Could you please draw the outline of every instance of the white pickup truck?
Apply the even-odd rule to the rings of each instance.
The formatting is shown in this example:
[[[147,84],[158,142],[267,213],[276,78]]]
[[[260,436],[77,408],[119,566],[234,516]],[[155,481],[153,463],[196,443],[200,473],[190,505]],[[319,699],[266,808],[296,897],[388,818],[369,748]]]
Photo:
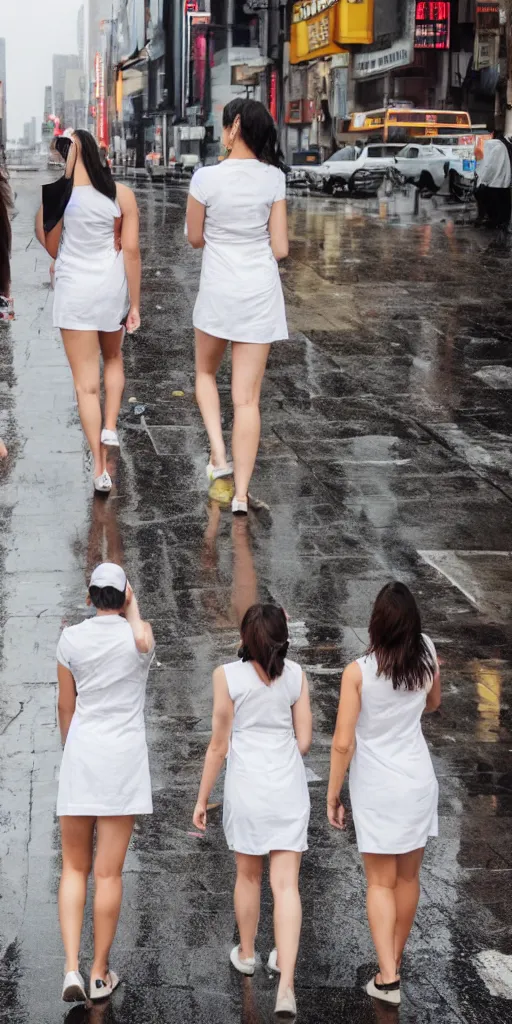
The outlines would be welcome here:
[[[346,146],[337,151],[321,164],[297,166],[292,167],[288,175],[288,181],[290,185],[305,183],[321,189],[329,195],[337,191],[365,192],[376,191],[388,167],[393,165],[395,157],[403,147],[401,144],[379,143],[370,143],[361,148],[354,146]]]

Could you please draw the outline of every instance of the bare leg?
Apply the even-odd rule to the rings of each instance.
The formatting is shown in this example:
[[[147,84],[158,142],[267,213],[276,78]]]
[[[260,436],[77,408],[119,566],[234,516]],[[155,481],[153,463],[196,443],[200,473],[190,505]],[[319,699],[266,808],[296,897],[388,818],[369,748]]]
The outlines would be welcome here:
[[[237,876],[234,893],[235,914],[240,937],[240,958],[247,959],[254,957],[254,949],[260,913],[260,898],[263,863],[262,857],[236,853]]]
[[[122,344],[124,336],[124,327],[116,332],[99,332],[99,342],[104,362],[105,411],[104,420],[105,429],[116,431],[118,418],[125,384],[122,350]]]
[[[8,451],[2,439],[0,437],[0,458],[7,458],[8,455]]]
[[[369,925],[378,959],[381,978],[383,983],[390,983],[396,980],[395,939],[395,931],[397,919],[395,892],[397,876],[397,857],[393,855],[362,854],[367,880],[367,909]]]
[[[101,426],[99,344],[97,331],[62,330],[61,332],[66,353],[72,373],[76,392],[81,423],[92,453],[95,477],[101,475],[105,468],[106,462],[100,444]]]
[[[133,816],[118,816],[116,817],[98,817],[97,822],[97,840],[94,867],[95,884],[94,911],[94,959],[91,969],[91,982],[98,978],[106,980],[109,963],[110,950],[115,936],[122,900],[122,871],[135,820]]]
[[[63,816],[60,819],[63,864],[58,897],[60,924],[66,959],[65,973],[78,970],[79,953],[84,910],[86,900],[87,880],[92,866],[93,836],[95,817]]]
[[[232,346],[232,395],[234,407],[234,422],[232,440],[236,499],[246,502],[249,484],[252,476],[258,450],[260,437],[260,416],[259,405],[261,386],[271,345],[234,342]]]
[[[404,949],[414,921],[420,894],[420,888],[419,875],[424,852],[424,848],[397,856],[397,876],[395,893],[396,905],[396,920],[394,950],[395,959],[398,969],[400,965]]]
[[[301,853],[289,851],[272,851],[270,855],[270,879],[274,901],[274,929],[276,945],[278,953],[278,965],[280,969],[279,994],[285,994],[289,987],[294,992],[294,982],[295,968],[298,952],[302,920],[302,910],[298,884],[301,859]]]
[[[216,467],[226,467],[226,452],[222,432],[220,403],[216,380],[216,376],[222,361],[227,344],[225,340],[214,337],[196,329],[195,334],[196,380],[196,398],[209,439],[212,465]]]

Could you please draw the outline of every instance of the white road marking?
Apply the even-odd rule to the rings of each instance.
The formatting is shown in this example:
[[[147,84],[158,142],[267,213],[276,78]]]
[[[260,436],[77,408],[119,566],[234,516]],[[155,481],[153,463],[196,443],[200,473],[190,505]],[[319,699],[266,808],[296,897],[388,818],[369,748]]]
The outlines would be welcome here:
[[[512,1000],[512,955],[503,954],[495,950],[483,950],[473,958],[473,962],[480,977],[486,986],[491,995],[498,997]]]

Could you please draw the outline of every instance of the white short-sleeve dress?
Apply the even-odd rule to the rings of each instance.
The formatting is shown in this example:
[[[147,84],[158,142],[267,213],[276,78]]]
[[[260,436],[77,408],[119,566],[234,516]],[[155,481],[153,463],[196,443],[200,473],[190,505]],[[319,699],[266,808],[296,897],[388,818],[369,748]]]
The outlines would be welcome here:
[[[53,311],[53,326],[61,329],[118,332],[129,310],[129,295],[123,253],[115,248],[114,222],[121,216],[120,205],[90,185],[74,186],[64,214],[62,234],[55,266],[55,289]]]
[[[358,850],[365,853],[388,854],[401,854],[425,847],[428,837],[438,835],[438,785],[427,744],[422,732],[421,721],[429,686],[416,691],[394,690],[391,679],[377,675],[377,662],[374,654],[358,659],[362,674],[361,710],[356,728],[356,750],[350,766],[349,786],[352,812],[356,833]],[[437,665],[435,648],[430,638],[424,637],[426,642]]]
[[[206,207],[204,230],[205,245],[203,251],[200,286],[193,314],[193,326],[209,334],[226,340],[264,344],[288,338],[284,300],[278,266],[270,245],[269,219],[273,203],[286,198],[286,181],[284,173],[278,168],[255,159],[242,160],[229,158],[214,166],[201,168],[192,176],[190,195]]]
[[[224,665],[229,693],[234,703],[234,718],[224,788],[223,823],[228,848],[237,852],[252,855],[264,855],[273,850],[306,851],[310,801],[304,765],[298,747],[293,727],[292,708],[301,695],[302,669],[298,664],[286,659],[283,674],[269,686],[263,683],[251,662],[238,661]]]
[[[119,615],[98,615],[79,624],[63,629],[57,649],[57,661],[71,671],[75,681],[77,694],[76,707],[67,737],[60,769],[57,808],[58,816],[109,816],[147,814],[152,813],[152,795],[145,730],[144,709],[147,678],[154,651],[142,655],[137,649],[132,630],[126,619]]]

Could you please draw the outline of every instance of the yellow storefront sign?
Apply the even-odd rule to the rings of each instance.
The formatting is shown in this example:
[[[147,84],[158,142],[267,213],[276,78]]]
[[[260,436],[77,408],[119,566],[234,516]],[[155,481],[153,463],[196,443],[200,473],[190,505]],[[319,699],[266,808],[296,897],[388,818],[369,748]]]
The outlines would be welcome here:
[[[290,63],[295,64],[342,52],[346,45],[367,44],[373,42],[373,22],[374,0],[304,0],[294,4],[292,11],[290,50]]]

